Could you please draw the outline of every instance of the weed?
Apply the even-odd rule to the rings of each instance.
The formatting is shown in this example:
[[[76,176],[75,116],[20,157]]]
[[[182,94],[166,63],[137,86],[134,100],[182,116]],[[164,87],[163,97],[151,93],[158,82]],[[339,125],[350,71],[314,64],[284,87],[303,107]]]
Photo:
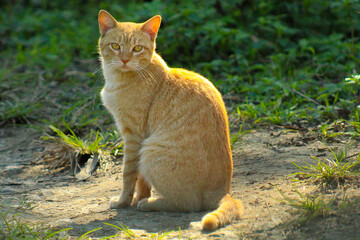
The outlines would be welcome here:
[[[114,228],[119,231],[119,233],[114,235],[101,237],[102,240],[109,239],[119,238],[124,239],[151,239],[158,240],[163,239],[168,235],[173,232],[173,231],[161,233],[153,233],[143,234],[140,236],[130,229],[125,225],[124,224],[116,225],[109,223],[103,223],[106,225]],[[83,239],[87,237],[92,233],[99,230],[103,229],[102,227],[98,227],[100,228],[93,229],[80,236],[78,239]],[[180,236],[181,229],[179,227],[179,239],[181,239]]]
[[[43,163],[47,163],[52,169],[57,169],[59,171],[70,166],[76,175],[86,163],[92,165],[87,168],[86,176],[90,176],[91,172],[94,171],[98,164],[104,169],[106,169],[114,163],[111,161],[112,157],[122,154],[122,149],[123,143],[116,132],[110,132],[105,140],[103,136],[98,130],[95,134],[92,130],[90,135],[83,139],[79,138],[69,126],[65,123],[63,123],[71,134],[66,134],[59,129],[51,125],[50,129],[55,132],[57,136],[43,136],[43,139],[49,142],[38,161]]]
[[[0,100],[0,122],[20,124],[38,120],[45,121],[59,128],[62,121],[67,122],[71,128],[89,131],[95,127],[111,124],[111,118],[107,117],[98,97],[94,99],[99,91],[99,77],[91,73],[97,65],[96,41],[98,37],[97,28],[92,21],[100,8],[112,9],[112,14],[120,20],[141,22],[150,17],[148,13],[163,14],[164,22],[157,40],[158,50],[170,66],[179,66],[195,70],[207,76],[223,93],[240,96],[237,108],[241,111],[241,117],[252,122],[267,124],[283,125],[305,120],[311,124],[337,119],[341,117],[333,110],[340,105],[353,113],[358,102],[358,78],[359,62],[357,54],[360,48],[359,39],[354,35],[360,28],[355,24],[360,18],[356,13],[359,1],[353,0],[331,2],[322,0],[311,2],[293,2],[279,1],[265,2],[261,0],[249,1],[209,2],[202,0],[195,4],[191,1],[185,1],[163,5],[160,1],[119,3],[111,0],[98,4],[92,2],[80,4],[74,2],[64,5],[59,1],[46,2],[4,3],[0,18],[7,20],[7,25],[0,28],[2,52],[0,59],[3,64],[0,68]],[[34,89],[38,89],[42,94],[41,98],[32,99]],[[9,92],[16,92],[19,102],[7,97]],[[16,90],[19,86],[24,90],[19,95]],[[352,74],[346,81],[342,81],[347,74]],[[130,16],[126,12],[137,12]]]
[[[300,166],[294,163],[293,164],[302,171],[292,174],[293,175],[300,176],[305,178],[309,178],[321,183],[325,187],[331,186],[332,187],[336,187],[340,184],[359,178],[359,174],[356,170],[356,167],[360,165],[360,159],[359,154],[355,161],[348,161],[347,156],[347,150],[345,149],[339,150],[338,152],[334,152],[329,146],[323,145],[331,152],[333,159],[326,158],[324,161],[314,156],[311,157],[316,160],[316,164],[305,164],[304,166]]]
[[[57,228],[41,223],[25,222],[20,219],[22,219],[21,214],[26,211],[27,211],[34,207],[35,202],[25,198],[16,204],[14,203],[15,199],[11,199],[0,203],[0,238],[5,240],[26,239],[32,240],[43,239],[65,239],[72,238],[66,233],[72,228]],[[119,233],[114,235],[101,237],[101,239],[112,239],[116,238],[127,239],[152,239],[157,240],[164,239],[174,231],[155,233],[149,233],[138,235],[124,224],[116,225],[109,223],[103,223],[106,225],[119,230]],[[99,230],[103,229],[103,227],[99,227],[86,232],[76,239],[88,239],[91,234]],[[181,229],[179,228],[179,239],[181,239]],[[6,209],[5,212],[1,210]]]
[[[300,215],[299,219],[297,221],[298,224],[302,224],[310,220],[318,217],[325,218],[334,213],[341,211],[346,208],[350,204],[344,193],[343,197],[339,199],[339,196],[334,196],[330,198],[326,198],[324,194],[320,195],[314,195],[305,194],[301,193],[298,189],[294,187],[294,190],[298,197],[294,198],[289,197],[284,194],[281,190],[277,189],[283,198],[284,199],[278,199],[282,202],[296,209]]]
[[[359,98],[360,94],[360,75],[356,74],[354,75],[350,76],[352,77],[345,78],[345,82],[346,84],[354,86],[352,89],[353,94],[356,94]]]
[[[5,240],[26,239],[32,240],[43,239],[60,239],[60,234],[67,231],[71,228],[67,228],[59,230],[52,228],[41,223],[26,222],[22,221],[21,213],[30,209],[34,206],[34,202],[27,199],[23,199],[20,203],[13,206],[10,201],[1,203],[0,206],[3,209],[7,209],[4,211],[0,211],[0,238]],[[11,212],[13,208],[16,212]]]
[[[351,122],[349,123],[352,127],[352,131],[349,132],[350,135],[354,138],[358,137],[360,134],[360,105],[359,107],[358,105],[353,114],[353,121],[349,121]]]
[[[7,240],[24,239],[59,239],[55,236],[64,231],[70,230],[69,228],[63,229],[59,231],[55,231],[47,227],[42,224],[37,224],[26,222],[22,222],[19,218],[18,214],[11,216],[5,213],[6,214],[0,214],[0,237]]]
[[[93,136],[94,135],[93,130],[90,134],[89,139],[93,139],[92,141],[84,140],[80,139],[70,128],[66,123],[64,123],[67,128],[70,132],[72,134],[68,135],[67,135],[63,132],[57,128],[51,125],[50,128],[52,130],[57,134],[58,140],[62,142],[81,154],[93,154],[99,152],[102,148],[106,147],[106,143],[101,143],[103,139],[102,135],[97,131],[94,139]],[[49,141],[50,139],[55,140],[55,138],[54,137],[46,136],[42,138]]]
[[[34,115],[34,111],[40,108],[42,104],[38,103],[32,103],[14,102],[16,103],[6,101],[0,103],[0,110],[3,114],[0,115],[0,125],[3,125],[7,123],[13,124],[27,124],[35,120],[37,119]]]
[[[332,126],[330,124],[324,123],[322,124],[321,124],[319,128],[320,128],[320,139],[324,141],[334,140],[337,137],[343,135],[343,132],[335,132],[331,130],[332,128]]]
[[[249,130],[245,131],[242,130],[243,125],[240,125],[239,129],[237,133],[231,135],[230,138],[230,142],[232,149],[233,147],[234,146],[236,142],[240,141],[242,136],[247,133],[249,132]]]
[[[104,224],[112,227],[117,229],[122,233],[129,239],[157,239],[155,240],[163,239],[168,235],[173,232],[173,231],[161,233],[150,233],[146,235],[148,236],[143,237],[139,236],[127,227],[126,225],[120,224],[120,226],[114,225],[115,224],[104,223]],[[179,229],[179,240],[180,238],[180,227]]]

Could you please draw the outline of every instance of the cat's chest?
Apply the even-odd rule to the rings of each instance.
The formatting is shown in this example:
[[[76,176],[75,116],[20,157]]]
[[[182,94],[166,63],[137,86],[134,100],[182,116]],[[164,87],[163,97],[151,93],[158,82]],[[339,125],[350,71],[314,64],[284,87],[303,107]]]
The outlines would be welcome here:
[[[146,118],[149,108],[150,97],[146,90],[142,91],[138,89],[119,89],[112,91],[105,88],[101,91],[101,97],[103,102],[105,106],[110,112],[113,116],[120,127],[137,128],[141,127],[145,124]]]
[[[118,96],[117,92],[109,91],[104,88],[103,88],[100,95],[103,103],[106,108],[112,113],[123,104],[123,101],[120,96]]]
[[[130,91],[112,90],[108,90],[104,87],[101,92],[101,97],[104,104],[109,111],[113,114],[119,114],[124,113],[128,114],[130,112],[135,108],[142,105],[144,100],[143,98],[138,96],[138,94],[136,94]]]

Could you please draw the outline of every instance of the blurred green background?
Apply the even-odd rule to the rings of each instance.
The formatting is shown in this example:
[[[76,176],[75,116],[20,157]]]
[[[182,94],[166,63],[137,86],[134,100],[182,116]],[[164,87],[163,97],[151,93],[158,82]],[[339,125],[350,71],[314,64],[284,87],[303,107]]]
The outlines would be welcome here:
[[[356,0],[292,0],[288,1],[274,0],[236,0],[222,1],[218,0],[150,1],[63,1],[26,0],[20,1],[1,1],[0,6],[0,125],[27,124],[52,124],[59,127],[65,122],[74,129],[100,128],[112,125],[112,119],[101,105],[98,94],[103,82],[97,51],[98,30],[97,15],[100,9],[108,10],[118,21],[142,22],[157,14],[161,14],[163,18],[157,41],[157,50],[170,66],[187,68],[198,72],[210,79],[223,94],[230,113],[242,122],[252,125],[261,124],[290,125],[313,125],[340,120],[348,121],[356,133],[359,119],[358,79],[359,65],[360,3]]]

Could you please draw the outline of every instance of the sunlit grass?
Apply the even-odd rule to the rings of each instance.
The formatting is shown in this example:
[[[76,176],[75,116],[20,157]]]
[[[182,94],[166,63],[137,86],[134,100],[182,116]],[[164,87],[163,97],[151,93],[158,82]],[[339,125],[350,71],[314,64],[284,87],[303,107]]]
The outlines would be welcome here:
[[[35,223],[27,221],[21,221],[21,213],[14,214],[10,214],[8,212],[4,213],[0,213],[0,238],[5,240],[9,240],[26,239],[32,240],[63,239],[74,239],[70,232],[73,228],[66,228],[50,227],[42,223]],[[118,233],[109,236],[105,235],[98,238],[103,240],[110,239],[127,239],[131,240],[140,239],[152,239],[156,240],[165,239],[170,234],[174,231],[155,233],[146,233],[138,235],[130,229],[125,225],[121,224],[119,226],[112,224],[108,223],[104,223],[105,225],[110,226],[118,230]],[[80,236],[75,238],[79,240],[82,239],[92,239],[91,237],[95,232],[103,229],[103,227],[98,227],[86,232]],[[178,239],[181,239],[181,230],[179,227]]]
[[[105,137],[98,131],[95,132],[91,131],[90,134],[83,138],[80,138],[66,123],[62,123],[66,126],[69,135],[54,126],[50,125],[49,128],[57,135],[53,136],[49,134],[42,137],[46,145],[46,147],[38,161],[48,164],[50,168],[54,169],[61,168],[67,168],[70,166],[72,171],[76,174],[78,173],[84,164],[90,159],[96,164],[97,161],[105,170],[109,165],[113,165],[112,158],[123,154],[123,142],[117,131],[110,131],[106,133]],[[92,172],[96,166],[94,165],[90,168]]]
[[[27,221],[24,221],[22,215],[25,212],[31,210],[35,205],[36,207],[36,202],[28,199],[24,199],[16,204],[14,198],[0,203],[0,239],[9,240],[27,239],[32,240],[45,239],[43,240],[52,239],[65,239],[62,237],[60,237],[63,232],[70,230],[70,228],[59,229],[53,228],[48,226],[43,223]]]
[[[6,101],[8,102],[1,102],[0,105],[0,112],[3,112],[0,116],[0,125],[11,124],[9,125],[24,124],[28,124],[32,122],[37,120],[34,111],[39,109],[42,105],[38,102],[33,103],[17,102],[12,102]]]
[[[106,125],[111,125],[111,119],[103,113],[99,97],[92,102],[91,97],[97,95],[102,81],[101,76],[92,73],[94,69],[100,69],[96,51],[98,27],[93,20],[100,8],[112,8],[113,14],[121,20],[140,22],[150,17],[148,12],[155,12],[164,15],[164,24],[161,28],[157,39],[159,51],[170,66],[182,67],[198,71],[213,81],[223,94],[234,95],[238,97],[234,107],[240,110],[242,119],[255,124],[283,125],[303,123],[318,124],[331,120],[343,118],[352,122],[356,122],[352,114],[357,106],[359,62],[356,55],[360,47],[359,40],[349,33],[354,31],[352,23],[360,18],[357,14],[350,14],[358,3],[352,0],[340,3],[310,2],[307,11],[300,11],[303,7],[302,3],[278,2],[282,7],[274,7],[274,2],[260,3],[243,3],[247,21],[254,24],[232,26],[240,13],[221,2],[218,6],[200,2],[195,9],[192,1],[184,1],[180,4],[170,3],[166,9],[158,2],[140,3],[108,1],[101,4],[89,3],[78,5],[75,1],[65,5],[58,1],[20,4],[4,4],[4,10],[1,17],[8,20],[8,24],[0,29],[4,47],[0,61],[5,63],[0,68],[0,90],[23,86],[28,93],[39,88],[48,95],[27,105],[28,99],[21,97],[19,101],[4,99],[7,103],[0,107],[2,121],[18,124],[33,121],[44,121],[57,127],[63,120],[72,127],[90,131],[107,119]],[[327,10],[321,11],[324,24],[312,21],[318,8]],[[22,81],[29,73],[34,74],[31,79],[39,84],[29,84]],[[289,9],[285,18],[278,10],[284,8]],[[293,25],[283,19],[293,19],[297,24]],[[130,9],[138,14],[130,15],[125,13]],[[315,37],[312,33],[313,28],[320,32]],[[337,136],[327,135],[323,137],[333,139]],[[336,109],[349,113],[342,115]],[[335,25],[327,25],[330,19]],[[43,106],[42,111],[37,111],[39,106]],[[89,9],[84,14],[83,8]]]
[[[107,147],[107,143],[103,143],[103,137],[98,130],[95,134],[91,131],[90,135],[87,140],[86,138],[85,140],[78,137],[69,126],[65,123],[64,123],[70,133],[68,135],[59,129],[51,125],[49,128],[54,131],[57,135],[57,137],[48,136],[44,136],[43,138],[44,140],[48,140],[59,141],[67,145],[75,151],[77,151],[81,154],[93,154],[98,152],[103,148]]]
[[[23,214],[36,206],[36,201],[26,199],[20,200],[10,199],[6,201],[0,202],[0,239],[9,240],[27,239],[32,240],[45,240],[50,239],[52,240],[57,239],[61,240],[70,239],[92,239],[93,234],[98,231],[104,229],[101,226],[90,230],[77,237],[71,235],[72,227],[57,227],[41,222],[27,221],[23,220]],[[117,225],[112,223],[106,223],[105,221],[104,225],[109,226],[117,231],[117,233],[112,235],[106,235],[106,232],[102,232],[103,236],[98,238],[103,240],[108,239],[152,239],[156,240],[165,239],[168,235],[173,233],[175,231],[169,231],[154,233],[142,233],[141,235],[137,234],[124,224],[121,223]],[[181,228],[171,239],[181,239]]]
[[[360,155],[358,154],[356,159],[352,160],[348,159],[347,149],[341,149],[336,152],[328,146],[324,145],[331,153],[332,158],[319,159],[318,157],[312,156],[312,158],[317,161],[313,164],[309,163],[305,163],[305,165],[301,166],[297,164],[293,163],[293,164],[302,171],[291,174],[299,177],[311,179],[318,182],[326,187],[330,186],[332,187],[336,187],[343,183],[348,182],[359,179],[360,174],[359,170],[360,162]]]
[[[42,224],[38,224],[29,222],[25,222],[21,221],[21,217],[18,214],[12,215],[6,214],[0,214],[0,238],[6,240],[27,239],[32,240],[45,239],[43,240],[50,239],[60,239],[59,234],[66,231],[70,230],[70,228],[67,228],[59,230],[53,230],[47,227]]]
[[[277,199],[280,201],[292,207],[296,210],[297,215],[295,218],[295,223],[302,224],[310,220],[318,217],[325,218],[333,214],[343,211],[347,207],[351,205],[344,193],[339,199],[338,195],[329,196],[322,194],[318,194],[310,195],[312,194],[301,193],[298,189],[294,187],[294,190],[297,196],[295,197],[290,197],[278,189],[279,192],[283,199]]]
[[[234,147],[235,143],[239,142],[244,135],[249,132],[249,130],[243,131],[243,125],[240,125],[239,129],[237,133],[231,134],[230,139],[231,148],[232,147]]]

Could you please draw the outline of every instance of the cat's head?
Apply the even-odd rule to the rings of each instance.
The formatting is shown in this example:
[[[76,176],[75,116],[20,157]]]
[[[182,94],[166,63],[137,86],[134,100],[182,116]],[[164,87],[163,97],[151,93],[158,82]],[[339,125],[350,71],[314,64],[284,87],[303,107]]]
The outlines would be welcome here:
[[[155,48],[155,40],[160,26],[161,18],[159,15],[153,17],[144,23],[118,22],[107,12],[102,9],[99,13],[98,19],[101,36],[99,40],[99,48],[104,64],[106,64],[113,69],[126,72],[127,71],[134,71],[143,69],[150,64]]]

